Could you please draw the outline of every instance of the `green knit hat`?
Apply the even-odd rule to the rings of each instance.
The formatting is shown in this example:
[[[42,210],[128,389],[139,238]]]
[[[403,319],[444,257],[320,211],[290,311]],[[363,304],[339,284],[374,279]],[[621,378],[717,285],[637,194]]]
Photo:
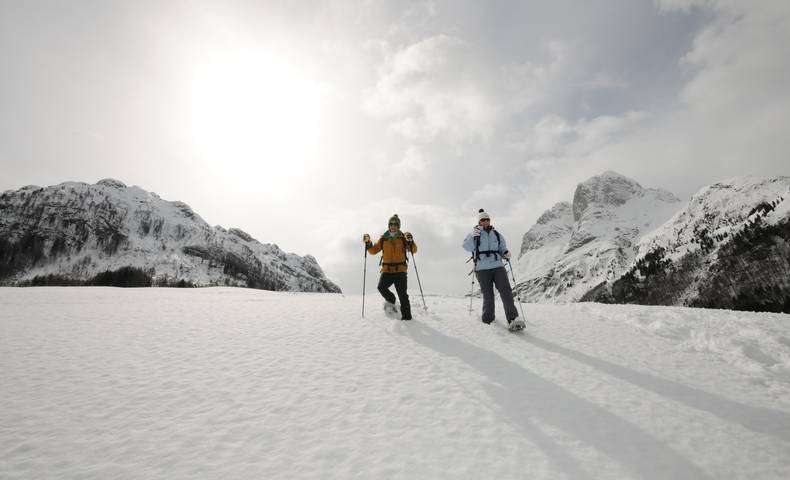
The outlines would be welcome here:
[[[393,214],[393,216],[389,218],[388,224],[397,224],[399,228],[400,226],[400,220],[397,214]]]

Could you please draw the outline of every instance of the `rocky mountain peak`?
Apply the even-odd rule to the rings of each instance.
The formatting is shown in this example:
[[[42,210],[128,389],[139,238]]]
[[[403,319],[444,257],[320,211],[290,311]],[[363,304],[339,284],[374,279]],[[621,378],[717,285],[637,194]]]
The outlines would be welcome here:
[[[639,183],[616,172],[608,171],[598,175],[594,176],[577,186],[573,199],[573,211],[574,219],[578,221],[590,204],[596,204],[618,206],[623,204],[633,197],[643,195],[645,190]]]
[[[523,237],[520,255],[524,255],[528,251],[538,249],[550,243],[565,242],[572,231],[574,223],[572,212],[572,205],[568,202],[559,202],[550,209],[543,213],[536,223]]]
[[[536,222],[537,224],[544,225],[549,223],[557,219],[567,217],[572,211],[572,205],[568,202],[559,202],[550,209],[545,212],[540,216]]]
[[[110,178],[106,178],[97,182],[96,185],[99,185],[119,189],[123,189],[128,188],[126,184],[118,180]]]
[[[523,237],[518,266],[521,282],[518,290],[531,300],[575,301],[589,289],[607,279],[615,277],[627,267],[636,252],[634,248],[640,237],[663,223],[676,211],[679,200],[667,190],[645,188],[635,181],[615,172],[608,171],[580,183],[575,191],[572,203],[560,202],[545,212]]]

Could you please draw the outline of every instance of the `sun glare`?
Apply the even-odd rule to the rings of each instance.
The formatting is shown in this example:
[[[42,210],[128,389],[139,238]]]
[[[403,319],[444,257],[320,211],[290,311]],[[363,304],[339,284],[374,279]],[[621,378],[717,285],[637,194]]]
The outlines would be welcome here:
[[[318,161],[319,148],[323,131],[325,87],[316,81],[307,69],[283,54],[262,49],[233,49],[227,51],[202,53],[192,72],[187,86],[188,102],[187,124],[189,141],[204,163],[236,168],[235,175],[246,172],[275,189],[303,177],[309,170],[310,165]]]

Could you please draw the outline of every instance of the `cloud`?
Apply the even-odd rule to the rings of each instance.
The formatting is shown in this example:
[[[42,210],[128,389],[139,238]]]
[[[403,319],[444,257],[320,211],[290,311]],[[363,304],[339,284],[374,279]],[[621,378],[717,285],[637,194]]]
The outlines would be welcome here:
[[[662,111],[655,112],[652,119],[598,151],[595,156],[599,160],[607,157],[614,168],[626,168],[638,160],[640,174],[687,195],[706,184],[735,175],[774,175],[786,172],[787,154],[790,144],[785,133],[790,110],[790,64],[787,60],[786,45],[790,45],[790,3],[781,1],[753,3],[749,2],[710,1],[706,2],[661,2],[664,8],[701,8],[709,16],[708,22],[695,38],[692,47],[678,63],[689,71],[689,79],[678,92],[674,102]]]
[[[506,123],[514,116],[555,98],[568,89],[577,88],[588,90],[623,88],[624,82],[603,72],[597,72],[588,77],[575,70],[569,49],[560,41],[549,41],[545,43],[546,60],[529,60],[499,64],[491,62],[479,45],[454,36],[438,34],[401,47],[390,47],[385,43],[380,45],[384,59],[375,88],[367,92],[363,110],[370,115],[389,120],[388,132],[411,142],[427,143],[438,140],[454,142],[488,142],[497,128],[508,128]]]
[[[527,60],[521,63],[505,65],[500,73],[504,89],[500,91],[506,96],[506,101],[509,106],[508,110],[509,114],[517,114],[527,108],[535,106],[550,99],[570,83],[568,79],[573,76],[570,71],[573,64],[569,48],[560,41],[553,40],[546,43],[544,50],[548,53],[548,60],[541,61]]]
[[[492,214],[505,208],[506,205],[512,201],[513,193],[512,189],[500,182],[495,184],[485,184],[479,189],[471,193],[462,206],[463,211],[470,212],[477,212],[479,208],[483,208],[492,213]]]
[[[409,179],[414,180],[426,171],[427,162],[422,153],[415,147],[409,147],[406,152],[402,160],[394,165],[393,169],[395,173],[406,177]]]
[[[607,90],[626,89],[631,85],[622,78],[618,78],[610,73],[604,72],[597,72],[590,77],[590,78],[583,81],[580,86],[583,88],[591,90]]]
[[[694,37],[690,48],[677,59],[678,66],[686,72],[687,79],[673,95],[649,110],[635,110],[616,115],[603,115],[573,120],[557,114],[544,115],[531,128],[512,133],[508,145],[522,155],[523,161],[515,177],[530,180],[520,183],[526,197],[513,202],[513,215],[534,218],[534,205],[551,206],[553,200],[568,200],[575,183],[604,170],[612,169],[632,177],[646,185],[667,188],[682,196],[688,196],[702,186],[731,176],[751,174],[758,175],[786,174],[786,159],[790,144],[783,132],[790,112],[790,63],[786,60],[785,45],[790,44],[790,4],[783,2],[761,2],[758,8],[752,3],[721,1],[707,2],[660,2],[659,6],[665,14],[681,11],[703,10],[708,20]]]
[[[372,116],[388,118],[392,121],[389,131],[412,141],[428,142],[440,135],[455,141],[466,141],[490,136],[497,113],[498,106],[463,67],[469,64],[470,46],[459,38],[443,34],[439,34],[388,52],[375,88],[366,95],[363,109]]]
[[[548,115],[540,119],[534,126],[531,132],[527,132],[524,137],[511,144],[513,148],[522,152],[533,162],[539,158],[576,157],[583,156],[614,140],[618,135],[637,126],[647,115],[643,112],[627,112],[617,116],[599,116],[588,120],[583,118],[575,122],[570,121],[557,115]]]
[[[661,11],[666,12],[680,11],[681,12],[687,12],[694,8],[703,7],[707,4],[710,4],[710,1],[702,0],[655,0],[655,2]]]

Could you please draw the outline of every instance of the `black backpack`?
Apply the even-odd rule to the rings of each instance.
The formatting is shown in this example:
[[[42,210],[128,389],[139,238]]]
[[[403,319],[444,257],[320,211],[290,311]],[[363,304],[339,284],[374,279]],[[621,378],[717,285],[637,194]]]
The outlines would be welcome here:
[[[475,251],[473,256],[475,263],[476,263],[482,253],[489,257],[493,254],[495,256],[495,260],[497,260],[500,254],[498,250],[494,251],[495,250],[479,251],[480,243],[480,235],[475,238]],[[496,236],[497,240],[497,246],[499,247],[501,244],[500,234],[494,229],[496,228],[491,227],[491,231],[493,231]]]

